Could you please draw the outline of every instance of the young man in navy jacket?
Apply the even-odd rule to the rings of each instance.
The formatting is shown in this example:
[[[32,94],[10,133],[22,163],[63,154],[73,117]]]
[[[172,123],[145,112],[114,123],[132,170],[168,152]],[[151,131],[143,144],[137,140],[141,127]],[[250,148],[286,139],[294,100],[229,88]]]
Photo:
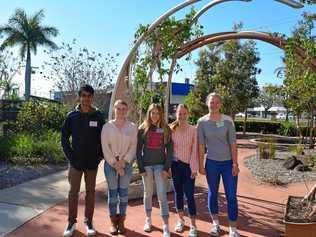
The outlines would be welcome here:
[[[64,236],[67,237],[72,236],[73,232],[76,228],[78,203],[78,199],[82,175],[84,177],[86,190],[85,203],[85,224],[88,236],[97,235],[92,223],[95,201],[95,192],[96,178],[98,166],[103,157],[101,145],[101,132],[104,122],[104,117],[102,113],[92,106],[94,90],[90,85],[83,85],[78,92],[80,103],[72,112],[68,113],[62,128],[62,132],[61,141],[64,153],[69,161],[69,169],[68,178],[70,186],[68,206],[68,224],[64,232]]]

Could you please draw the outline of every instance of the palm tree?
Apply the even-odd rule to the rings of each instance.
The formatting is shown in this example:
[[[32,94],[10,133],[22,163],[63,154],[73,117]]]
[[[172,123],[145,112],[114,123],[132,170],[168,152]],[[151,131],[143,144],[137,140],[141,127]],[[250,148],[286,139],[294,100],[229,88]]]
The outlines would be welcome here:
[[[8,47],[19,46],[20,54],[22,61],[26,56],[25,79],[25,99],[28,100],[30,96],[31,82],[31,51],[36,55],[38,46],[46,46],[53,49],[57,48],[56,44],[49,38],[53,36],[57,36],[58,31],[55,27],[49,26],[42,26],[41,23],[44,17],[44,12],[45,11],[41,10],[30,17],[28,17],[23,9],[16,9],[14,15],[9,18],[8,24],[0,27],[0,34],[2,33],[7,36],[0,47],[0,51]]]
[[[18,92],[17,94],[18,88],[19,90],[18,84],[12,82],[12,79],[8,79],[8,80],[1,81],[0,85],[0,89],[4,91],[3,92],[2,99],[10,100],[18,99]]]

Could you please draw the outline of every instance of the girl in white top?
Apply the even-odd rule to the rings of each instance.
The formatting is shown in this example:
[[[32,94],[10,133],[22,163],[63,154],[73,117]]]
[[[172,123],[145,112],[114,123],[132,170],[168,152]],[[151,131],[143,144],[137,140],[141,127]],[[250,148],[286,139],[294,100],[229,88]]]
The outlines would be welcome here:
[[[114,105],[114,112],[115,118],[104,125],[101,134],[101,138],[102,148],[105,160],[104,171],[108,186],[108,202],[111,222],[110,233],[113,234],[123,234],[125,231],[124,223],[125,219],[128,200],[128,188],[132,174],[132,164],[136,156],[137,136],[137,128],[135,124],[126,119],[128,108],[127,103],[121,100],[117,100]],[[117,209],[119,205],[119,212],[117,215]]]

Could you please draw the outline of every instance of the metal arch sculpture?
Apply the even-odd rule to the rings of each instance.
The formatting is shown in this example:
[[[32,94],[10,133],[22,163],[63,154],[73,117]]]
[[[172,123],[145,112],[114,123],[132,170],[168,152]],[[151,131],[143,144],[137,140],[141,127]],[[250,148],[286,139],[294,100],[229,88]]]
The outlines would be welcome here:
[[[169,10],[158,18],[151,24],[146,32],[138,38],[134,45],[127,56],[120,70],[115,87],[112,93],[111,98],[108,118],[111,119],[112,117],[112,110],[115,100],[119,98],[127,101],[131,100],[129,93],[130,79],[130,71],[131,61],[135,53],[140,45],[145,41],[146,37],[152,33],[160,23],[180,10],[195,3],[202,1],[200,0],[187,0],[184,2],[179,4],[173,8]],[[233,1],[249,2],[253,0],[214,0],[207,4],[194,16],[192,20],[192,25],[202,15],[212,7],[221,3]],[[304,6],[298,2],[294,0],[273,0],[294,8],[300,8]]]
[[[179,50],[177,54],[177,58],[180,58],[194,50],[209,44],[217,42],[222,41],[237,39],[251,39],[263,41],[273,45],[283,50],[287,42],[285,39],[263,32],[247,31],[236,32],[232,31],[233,32],[226,32],[216,33],[204,36],[201,37],[190,42],[185,43]],[[296,51],[297,55],[303,60],[306,56],[304,50],[297,46]],[[310,67],[316,71],[316,58],[312,58]]]

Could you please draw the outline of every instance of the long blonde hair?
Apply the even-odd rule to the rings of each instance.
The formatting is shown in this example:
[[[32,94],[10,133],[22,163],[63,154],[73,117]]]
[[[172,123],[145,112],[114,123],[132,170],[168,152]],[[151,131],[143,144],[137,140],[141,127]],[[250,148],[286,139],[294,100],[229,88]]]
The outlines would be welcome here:
[[[179,126],[179,122],[180,121],[176,120],[169,125],[169,126],[172,131],[175,132],[176,128]],[[176,113],[177,112],[181,109],[179,108],[183,108],[186,109],[189,113],[189,109],[187,105],[183,104],[179,104],[176,109]]]
[[[164,117],[163,110],[161,106],[159,104],[153,103],[148,108],[144,122],[140,125],[140,129],[144,129],[144,135],[146,135],[150,128],[153,123],[151,119],[151,111],[155,109],[157,109],[157,110],[159,114],[159,119],[157,125],[158,128],[162,128],[164,132],[164,144],[165,144],[169,141],[170,133],[170,129],[167,123],[165,122]]]

